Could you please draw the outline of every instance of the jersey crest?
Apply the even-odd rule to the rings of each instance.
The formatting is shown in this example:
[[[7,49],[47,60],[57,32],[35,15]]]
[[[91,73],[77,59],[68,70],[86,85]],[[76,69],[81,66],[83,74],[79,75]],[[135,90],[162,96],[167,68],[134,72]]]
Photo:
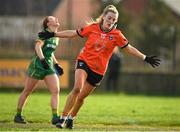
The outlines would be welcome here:
[[[109,38],[109,40],[113,40],[113,35],[110,35]]]

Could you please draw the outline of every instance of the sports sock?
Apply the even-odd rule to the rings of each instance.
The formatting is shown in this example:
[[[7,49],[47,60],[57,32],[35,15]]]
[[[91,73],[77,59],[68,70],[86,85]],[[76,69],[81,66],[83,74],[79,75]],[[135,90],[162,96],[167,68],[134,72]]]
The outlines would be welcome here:
[[[62,116],[67,117],[68,116],[68,112],[64,112],[63,111]]]
[[[68,116],[61,116],[60,119],[65,119],[66,121],[67,117]]]
[[[72,113],[74,112],[70,113],[70,115],[72,118],[72,119],[78,114],[76,113]]]
[[[52,114],[53,118],[58,117],[57,110],[58,109],[52,109]]]
[[[66,121],[68,114],[67,112],[62,112],[62,114],[60,118],[63,119],[65,119]]]
[[[68,119],[70,119],[74,120],[75,118],[75,116],[70,115],[69,114]]]
[[[17,107],[17,111],[16,115],[21,116],[22,112],[22,109],[18,108]]]

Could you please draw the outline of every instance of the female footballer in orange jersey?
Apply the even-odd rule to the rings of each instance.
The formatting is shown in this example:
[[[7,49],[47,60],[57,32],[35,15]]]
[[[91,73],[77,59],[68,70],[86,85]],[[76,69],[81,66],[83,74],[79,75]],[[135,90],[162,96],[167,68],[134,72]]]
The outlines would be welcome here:
[[[128,40],[123,35],[120,30],[116,29],[115,24],[118,18],[118,14],[117,8],[112,5],[108,5],[104,10],[101,16],[96,20],[98,21],[91,23],[93,24],[88,25],[81,29],[75,30],[67,30],[59,32],[53,33],[47,32],[39,32],[39,36],[47,39],[54,36],[64,38],[69,38],[78,36],[83,37],[87,37],[87,40],[83,49],[77,57],[77,61],[75,73],[75,80],[74,87],[68,96],[61,118],[59,123],[55,125],[62,129],[66,121],[66,128],[73,129],[73,120],[77,114],[84,102],[84,99],[99,85],[106,71],[107,65],[115,47],[118,46],[128,53],[133,55],[150,64],[154,67],[160,65],[160,60],[156,58],[156,56],[149,57],[145,55],[129,44]]]

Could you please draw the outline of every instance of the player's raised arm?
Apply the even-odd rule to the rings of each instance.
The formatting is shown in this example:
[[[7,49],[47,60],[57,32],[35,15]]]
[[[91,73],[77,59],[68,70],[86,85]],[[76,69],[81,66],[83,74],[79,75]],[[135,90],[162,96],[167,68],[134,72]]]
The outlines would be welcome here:
[[[160,61],[156,56],[152,56],[150,57],[145,55],[138,50],[134,47],[129,44],[124,48],[123,49],[124,51],[137,57],[143,60],[147,63],[148,63],[153,67],[159,66],[160,65]]]

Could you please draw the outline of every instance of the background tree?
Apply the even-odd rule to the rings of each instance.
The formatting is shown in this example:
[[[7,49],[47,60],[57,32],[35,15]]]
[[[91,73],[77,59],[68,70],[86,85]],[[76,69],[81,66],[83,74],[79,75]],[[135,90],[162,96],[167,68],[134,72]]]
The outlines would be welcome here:
[[[144,13],[142,23],[140,27],[142,31],[142,36],[138,39],[139,41],[140,46],[143,50],[144,52],[148,54],[153,53],[158,55],[162,54],[160,55],[164,54],[166,58],[170,58],[172,57],[172,53],[174,42],[175,44],[174,37],[176,36],[178,27],[178,23],[177,25],[178,20],[174,16],[172,12],[164,3],[164,2],[157,0],[153,0],[149,1],[147,8]]]

